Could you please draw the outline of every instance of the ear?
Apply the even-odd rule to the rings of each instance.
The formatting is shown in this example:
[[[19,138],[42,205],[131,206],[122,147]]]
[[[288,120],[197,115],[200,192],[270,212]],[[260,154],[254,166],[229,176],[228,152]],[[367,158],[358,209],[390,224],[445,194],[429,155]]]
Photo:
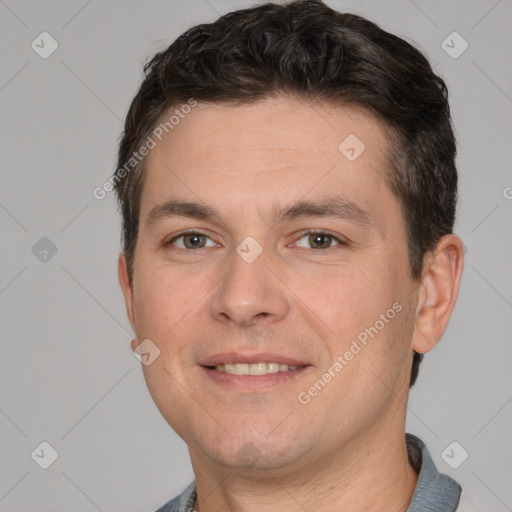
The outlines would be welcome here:
[[[449,234],[440,239],[434,251],[426,256],[424,261],[423,276],[419,288],[415,324],[411,347],[417,352],[425,353],[431,350],[441,338],[447,326],[457,299],[463,270],[463,245],[459,237],[453,234]]]
[[[129,277],[128,268],[125,255],[124,253],[120,253],[118,260],[118,277],[119,281],[124,297],[127,315],[133,331],[136,332],[135,325],[135,320],[133,306],[133,287]],[[135,340],[132,343],[132,350],[134,349],[133,345]]]

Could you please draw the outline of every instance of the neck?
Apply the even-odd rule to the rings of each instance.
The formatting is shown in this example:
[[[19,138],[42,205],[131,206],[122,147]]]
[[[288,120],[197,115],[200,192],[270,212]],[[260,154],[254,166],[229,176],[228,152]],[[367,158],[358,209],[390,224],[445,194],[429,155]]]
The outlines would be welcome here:
[[[191,457],[195,475],[200,512],[213,512],[219,510],[243,512],[294,512],[330,510],[385,512],[391,510],[406,512],[417,483],[417,475],[408,459],[404,432],[400,431],[392,436],[378,436],[373,432],[363,438],[356,438],[339,450],[320,457],[311,456],[291,467],[277,469],[235,469],[208,462],[192,449]]]

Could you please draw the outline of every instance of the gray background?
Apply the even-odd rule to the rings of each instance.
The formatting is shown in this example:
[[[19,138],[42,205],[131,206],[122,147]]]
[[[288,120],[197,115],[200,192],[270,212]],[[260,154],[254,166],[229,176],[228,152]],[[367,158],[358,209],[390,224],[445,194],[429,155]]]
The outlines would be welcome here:
[[[129,103],[142,76],[142,62],[193,24],[215,20],[219,14],[254,3],[235,0],[137,1],[28,1],[0,0],[1,77],[0,81],[1,145],[0,223],[1,231],[0,300],[1,329],[0,386],[0,510],[5,512],[38,511],[152,511],[183,489],[193,477],[186,447],[160,416],[147,390],[140,366],[129,346],[131,335],[116,274],[120,224],[112,192],[101,202],[92,196],[93,187],[101,186],[114,169],[116,144]],[[512,345],[511,196],[512,73],[510,69],[512,1],[328,1],[335,8],[361,14],[421,47],[449,86],[454,121],[459,143],[460,199],[456,230],[467,246],[466,265],[459,301],[443,341],[427,356],[410,400],[407,429],[425,440],[439,469],[460,481],[479,511],[512,511],[511,380]],[[30,456],[43,440],[58,451],[58,459],[45,471]],[[470,455],[458,469],[452,469],[440,454],[454,440]],[[47,60],[40,57],[30,45],[45,30],[60,46]],[[470,44],[466,51],[455,59],[440,44],[455,30]],[[462,39],[448,40],[453,52],[462,49]],[[48,244],[47,237],[58,250],[53,256]],[[455,460],[464,453],[456,446]]]

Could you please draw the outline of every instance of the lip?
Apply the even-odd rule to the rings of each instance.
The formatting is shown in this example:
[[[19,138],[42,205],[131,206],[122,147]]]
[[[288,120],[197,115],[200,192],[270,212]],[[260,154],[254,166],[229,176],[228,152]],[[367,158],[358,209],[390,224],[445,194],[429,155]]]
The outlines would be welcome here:
[[[238,363],[243,364],[253,364],[261,362],[273,362],[282,364],[286,364],[289,366],[309,366],[309,363],[297,359],[275,353],[255,353],[251,354],[238,352],[230,352],[217,354],[204,358],[199,364],[204,367],[214,367],[221,364],[234,364]]]
[[[274,373],[270,373],[263,375],[241,375],[229,374],[225,372],[221,372],[207,366],[201,366],[201,369],[210,380],[225,388],[229,388],[238,392],[246,392],[250,393],[257,392],[261,392],[282,384],[297,380],[308,371],[312,367],[309,365],[303,365],[296,369],[283,372]]]

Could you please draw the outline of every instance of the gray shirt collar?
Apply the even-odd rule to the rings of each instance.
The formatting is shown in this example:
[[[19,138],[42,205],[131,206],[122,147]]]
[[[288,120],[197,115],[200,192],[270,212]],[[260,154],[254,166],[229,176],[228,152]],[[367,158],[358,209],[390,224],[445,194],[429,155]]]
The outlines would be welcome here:
[[[461,488],[458,483],[448,476],[438,472],[424,443],[414,435],[406,434],[407,449],[410,463],[419,474],[416,488],[408,508],[406,512],[452,512],[456,511],[460,498]],[[180,494],[155,512],[193,512],[196,495],[195,480]]]
[[[419,474],[416,488],[408,508],[406,512],[456,512],[461,493],[461,489],[460,485],[448,476],[439,472],[436,467],[424,443],[418,438],[410,434],[406,434],[407,449],[411,464]]]

